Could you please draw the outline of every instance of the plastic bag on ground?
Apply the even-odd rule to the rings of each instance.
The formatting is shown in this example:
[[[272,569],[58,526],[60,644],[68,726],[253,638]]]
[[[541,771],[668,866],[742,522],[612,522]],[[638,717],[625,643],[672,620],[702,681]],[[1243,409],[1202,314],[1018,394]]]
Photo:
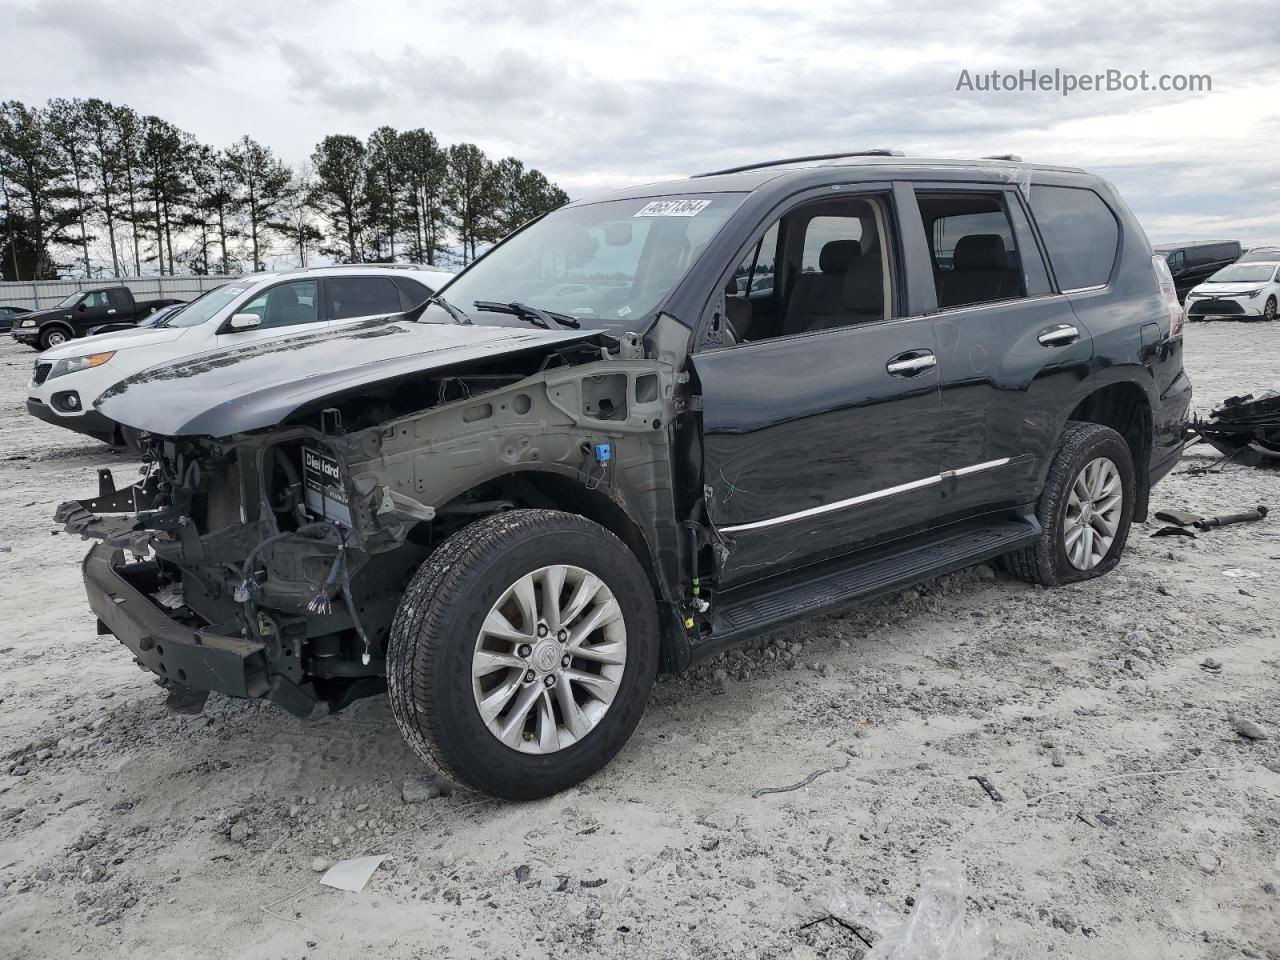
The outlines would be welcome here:
[[[942,860],[927,863],[922,867],[920,888],[910,912],[906,914],[868,898],[861,891],[845,885],[835,885],[820,906],[830,915],[846,923],[872,931],[876,936],[864,960],[985,960],[992,955],[993,943],[985,922],[980,917],[966,916],[966,884],[964,866],[958,862]]]

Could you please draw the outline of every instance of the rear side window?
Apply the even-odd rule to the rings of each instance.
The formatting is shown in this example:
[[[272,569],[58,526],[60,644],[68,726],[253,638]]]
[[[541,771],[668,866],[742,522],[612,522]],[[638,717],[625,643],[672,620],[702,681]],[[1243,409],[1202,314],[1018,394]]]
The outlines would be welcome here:
[[[1119,227],[1114,215],[1100,197],[1090,189],[1036,185],[1031,192],[1030,203],[1061,290],[1066,291],[1103,285],[1108,282],[1118,249]]]
[[[917,196],[921,217],[929,238],[938,306],[945,309],[1017,299],[1027,295],[1025,279],[1012,225],[1001,194],[948,194],[921,192]]]
[[[406,298],[406,309],[420,305],[433,295],[434,291],[423,284],[413,279],[405,277],[397,277],[395,281]]]
[[[326,280],[332,320],[400,313],[402,309],[399,293],[391,279],[383,277],[346,277]]]

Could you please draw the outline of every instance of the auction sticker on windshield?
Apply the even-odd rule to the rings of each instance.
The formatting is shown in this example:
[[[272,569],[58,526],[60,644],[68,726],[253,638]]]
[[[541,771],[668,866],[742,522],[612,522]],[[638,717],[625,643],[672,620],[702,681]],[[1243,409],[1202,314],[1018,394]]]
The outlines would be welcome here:
[[[689,199],[676,199],[651,201],[634,214],[633,217],[693,217],[710,205],[712,201],[708,199],[693,200]]]

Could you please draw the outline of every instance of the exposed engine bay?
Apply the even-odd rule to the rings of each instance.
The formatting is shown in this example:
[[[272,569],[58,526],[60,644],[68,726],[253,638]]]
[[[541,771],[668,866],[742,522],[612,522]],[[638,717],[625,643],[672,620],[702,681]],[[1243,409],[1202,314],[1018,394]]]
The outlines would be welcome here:
[[[631,546],[647,558],[660,596],[668,596],[685,534],[677,531],[672,459],[675,372],[671,363],[643,358],[639,339],[576,344],[383,383],[304,408],[280,426],[225,437],[144,435],[144,475],[139,484],[117,491],[107,471],[98,497],[62,504],[57,515],[68,531],[102,541],[85,563],[86,583],[103,632],[115,633],[164,684],[176,690],[189,686],[273,700],[304,716],[322,701],[332,709],[384,688],[386,640],[405,586],[434,547],[477,517],[517,506],[554,506],[574,497],[579,510],[630,533]],[[121,621],[121,610],[144,602],[163,613],[168,641]],[[218,650],[216,668],[209,665],[210,650]]]

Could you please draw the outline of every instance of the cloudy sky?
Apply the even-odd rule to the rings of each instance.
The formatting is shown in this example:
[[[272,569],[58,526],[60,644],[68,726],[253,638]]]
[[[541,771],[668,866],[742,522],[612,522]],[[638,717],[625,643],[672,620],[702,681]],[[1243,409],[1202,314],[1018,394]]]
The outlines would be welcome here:
[[[583,0],[430,0],[419,2],[308,0],[204,0],[198,5],[166,0],[0,0],[1,96],[38,104],[53,96],[103,97],[164,117],[212,144],[225,145],[246,132],[298,163],[325,133],[366,134],[378,125],[425,126],[446,142],[472,140],[493,155],[513,154],[542,169],[574,196],[756,159],[888,145],[913,155],[967,157],[1013,151],[1028,160],[1083,165],[1116,181],[1155,241],[1219,237],[1280,242],[1280,19],[1274,3],[1251,0],[1196,6],[1140,2],[1014,3],[981,11],[941,0],[846,3]],[[1211,75],[1212,92],[957,92],[960,73],[1032,70]]]

